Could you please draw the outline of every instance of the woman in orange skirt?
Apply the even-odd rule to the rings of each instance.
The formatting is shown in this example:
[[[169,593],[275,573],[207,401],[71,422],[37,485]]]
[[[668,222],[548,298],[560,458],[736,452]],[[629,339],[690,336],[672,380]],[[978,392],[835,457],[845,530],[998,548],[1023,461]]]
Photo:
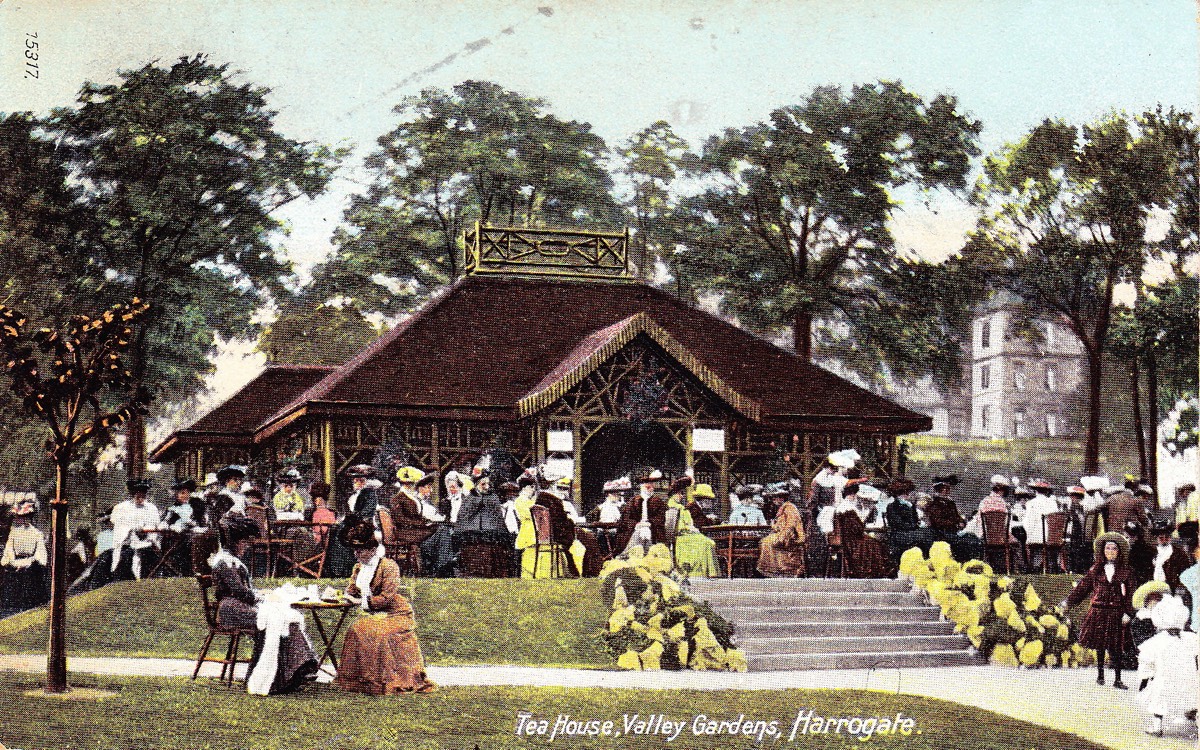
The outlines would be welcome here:
[[[335,684],[346,690],[374,695],[432,691],[436,686],[427,678],[416,633],[413,609],[407,599],[400,594],[400,572],[396,563],[384,555],[384,549],[375,539],[372,524],[350,524],[344,529],[342,540],[355,553],[356,561],[346,593],[353,597],[362,596],[363,613],[347,630]]]

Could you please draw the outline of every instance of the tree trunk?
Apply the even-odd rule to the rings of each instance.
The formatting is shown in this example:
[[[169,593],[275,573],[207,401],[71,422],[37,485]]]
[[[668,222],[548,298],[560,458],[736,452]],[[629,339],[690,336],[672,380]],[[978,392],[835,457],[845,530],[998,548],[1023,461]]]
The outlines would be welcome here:
[[[1158,434],[1159,418],[1157,363],[1154,353],[1150,352],[1147,357],[1148,420],[1149,424],[1149,432],[1148,471],[1144,475],[1155,492],[1155,496],[1161,507],[1162,499],[1158,482],[1158,462],[1157,458],[1159,441]]]
[[[143,415],[135,411],[131,416],[126,426],[126,464],[128,477],[131,479],[144,477],[146,470],[146,428]]]
[[[62,693],[67,691],[65,598],[67,582],[66,578],[67,536],[66,531],[68,510],[65,495],[69,459],[60,459],[56,468],[56,494],[51,503],[51,557],[50,561],[51,577],[51,595],[49,617],[49,634],[46,691],[50,693]]]
[[[1084,460],[1084,471],[1088,474],[1098,474],[1100,424],[1102,364],[1102,353],[1100,349],[1095,347],[1085,347],[1088,359],[1088,416]]]
[[[1131,359],[1130,370],[1130,392],[1132,404],[1133,430],[1137,443],[1139,462],[1139,475],[1144,478],[1147,474],[1147,456],[1145,427],[1142,416],[1140,389],[1140,369],[1136,355]]]
[[[795,313],[793,328],[794,353],[804,361],[811,361],[812,355],[812,314],[807,310],[800,310]]]

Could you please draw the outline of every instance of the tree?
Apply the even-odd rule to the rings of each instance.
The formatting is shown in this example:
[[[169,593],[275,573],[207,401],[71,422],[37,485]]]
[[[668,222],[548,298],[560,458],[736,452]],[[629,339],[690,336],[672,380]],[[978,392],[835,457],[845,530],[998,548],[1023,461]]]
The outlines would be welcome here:
[[[272,212],[299,197],[312,197],[323,191],[341,155],[323,147],[290,140],[276,131],[265,88],[237,83],[227,66],[211,64],[200,54],[165,67],[156,63],[120,73],[119,84],[84,84],[77,108],[57,110],[44,127],[69,153],[69,164],[83,192],[83,205],[97,219],[89,240],[94,295],[101,300],[137,297],[151,303],[152,311],[135,331],[129,358],[133,379],[156,395],[181,400],[200,389],[217,336],[242,336],[256,329],[251,317],[267,296],[281,294],[281,278],[291,268],[271,244],[272,235],[284,228]],[[144,423],[136,414],[126,433],[129,475],[140,476],[145,464]]]
[[[260,339],[259,347],[272,363],[291,364],[335,365],[344,363],[360,351],[379,335],[377,329],[363,317],[354,304],[334,305],[314,302],[309,294],[300,294],[285,301],[276,321],[265,329]]]
[[[685,250],[676,259],[680,268],[702,287],[720,294],[722,308],[753,329],[768,332],[790,327],[797,356],[812,358],[817,320],[822,321],[824,335],[903,353],[905,348],[874,340],[875,331],[861,325],[904,304],[912,286],[926,277],[930,267],[898,256],[888,224],[896,205],[895,191],[905,186],[916,190],[964,189],[970,158],[978,153],[975,141],[981,125],[958,112],[956,99],[941,94],[927,103],[895,81],[855,86],[848,94],[838,87],[820,87],[798,104],[773,111],[768,122],[727,131],[706,141],[701,158],[707,171],[695,177],[710,187],[681,205]],[[952,359],[956,345],[948,331],[939,331],[935,345],[921,338],[930,328],[919,322],[909,330],[888,330],[918,339],[908,344],[909,349],[944,351]],[[907,358],[890,363],[901,373],[918,364]]]
[[[374,176],[366,195],[355,196],[335,237],[336,255],[315,274],[314,285],[321,300],[341,295],[352,297],[364,312],[400,313],[462,275],[462,234],[476,222],[522,226],[613,226],[620,214],[610,192],[611,180],[600,161],[607,147],[585,122],[564,121],[545,111],[547,104],[487,82],[467,81],[448,91],[433,88],[406,99],[394,109],[403,122],[378,140],[379,149],[365,161]]]
[[[633,247],[630,251],[637,274],[645,280],[654,277],[656,260],[666,254],[664,248],[671,235],[660,228],[670,225],[673,200],[671,189],[682,169],[694,162],[696,157],[688,152],[687,142],[674,133],[669,123],[660,120],[635,134],[616,151],[621,162],[616,171],[628,181],[630,194],[624,202],[634,227]]]
[[[110,431],[143,409],[148,397],[122,359],[133,347],[135,328],[150,308],[136,297],[129,305],[118,304],[96,317],[76,315],[62,332],[46,327],[27,335],[28,318],[7,305],[0,305],[0,349],[13,390],[21,399],[26,410],[50,428],[44,447],[56,467],[56,492],[51,504],[51,592],[49,652],[47,668],[47,692],[66,691],[65,635],[67,487],[68,472],[79,448],[90,442],[107,442]]]
[[[984,211],[965,249],[977,272],[990,279],[994,288],[1008,290],[1023,299],[1030,317],[1045,316],[1064,322],[1081,342],[1088,360],[1088,408],[1084,471],[1093,472],[1098,468],[1100,424],[1102,357],[1110,342],[1115,286],[1140,279],[1154,244],[1148,239],[1147,224],[1155,209],[1170,204],[1176,195],[1178,158],[1175,147],[1142,121],[1117,113],[1080,129],[1060,121],[1046,121],[1032,129],[1028,135],[987,158],[973,199]]]
[[[1198,391],[1196,363],[1200,358],[1196,317],[1200,304],[1200,280],[1185,274],[1145,288],[1133,308],[1119,308],[1115,310],[1110,350],[1129,366],[1130,394],[1134,417],[1133,433],[1138,446],[1141,475],[1156,486],[1157,468],[1157,451],[1159,415],[1171,409],[1172,405]],[[1144,377],[1147,392],[1144,397],[1140,388]]]

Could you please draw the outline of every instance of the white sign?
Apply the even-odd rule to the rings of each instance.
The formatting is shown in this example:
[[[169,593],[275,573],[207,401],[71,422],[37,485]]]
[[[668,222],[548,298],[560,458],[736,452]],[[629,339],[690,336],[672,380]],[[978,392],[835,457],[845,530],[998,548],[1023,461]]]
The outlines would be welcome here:
[[[696,452],[721,452],[725,451],[725,431],[722,429],[713,429],[695,428],[692,432],[692,449]]]
[[[573,452],[574,448],[572,431],[568,430],[552,430],[547,432],[547,450],[550,452]]]

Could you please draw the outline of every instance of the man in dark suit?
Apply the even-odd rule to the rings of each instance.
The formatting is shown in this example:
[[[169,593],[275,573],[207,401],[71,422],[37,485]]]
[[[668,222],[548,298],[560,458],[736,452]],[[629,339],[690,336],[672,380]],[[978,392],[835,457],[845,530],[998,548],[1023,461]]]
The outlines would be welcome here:
[[[617,531],[617,550],[624,550],[636,534],[638,542],[645,546],[665,542],[667,538],[665,529],[668,503],[658,490],[665,481],[662,472],[656,469],[647,469],[639,472],[640,494],[626,503]]]

